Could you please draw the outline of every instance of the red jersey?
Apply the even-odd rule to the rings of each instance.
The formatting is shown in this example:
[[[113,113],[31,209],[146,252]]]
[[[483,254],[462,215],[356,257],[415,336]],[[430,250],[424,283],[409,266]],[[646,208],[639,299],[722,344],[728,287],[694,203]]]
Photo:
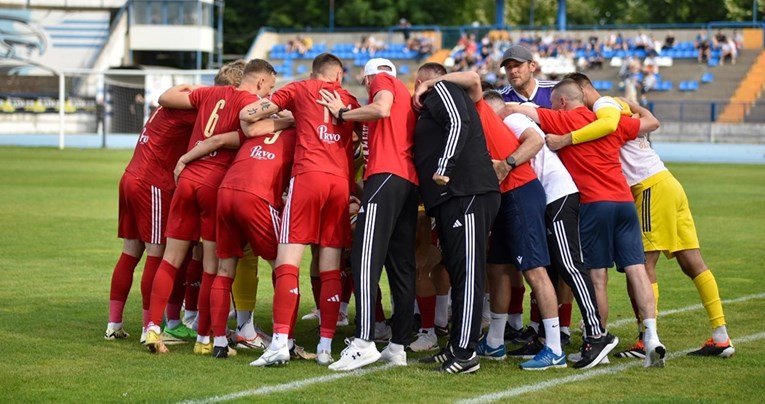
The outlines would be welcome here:
[[[294,165],[292,172],[292,176],[311,171],[323,172],[347,178],[353,170],[351,165],[352,157],[352,134],[355,124],[351,122],[338,122],[325,107],[315,102],[321,98],[319,90],[324,89],[332,92],[337,91],[345,105],[352,109],[359,106],[356,98],[342,88],[338,82],[328,82],[312,79],[290,83],[272,94],[271,100],[282,109],[287,109],[294,113],[297,141],[295,150]]]
[[[282,197],[291,176],[290,167],[292,166],[297,136],[295,128],[289,128],[270,136],[260,136],[247,139],[241,146],[234,160],[219,187],[233,189],[254,194],[268,201],[270,205],[278,208],[283,205]]]
[[[558,155],[570,173],[580,192],[581,203],[588,203],[604,201],[617,202],[634,202],[630,189],[623,174],[619,154],[621,146],[628,141],[636,138],[639,133],[640,121],[623,115],[615,132],[596,140],[569,146],[558,151]],[[540,126],[545,133],[564,134],[581,128],[597,119],[596,114],[583,106],[570,111],[556,111],[540,108],[538,110]]]
[[[373,77],[369,92],[371,101],[379,91],[388,90],[394,97],[389,117],[368,122],[368,142],[369,154],[364,179],[365,180],[371,175],[382,173],[391,173],[418,185],[418,180],[413,158],[413,139],[416,122],[416,116],[412,107],[411,96],[407,88],[401,81],[386,73],[378,73]]]
[[[232,86],[215,86],[198,88],[191,92],[189,96],[191,103],[197,110],[197,117],[191,138],[188,144],[188,150],[192,149],[199,143],[212,136],[240,129],[239,114],[242,108],[261,99],[258,96]],[[221,148],[204,157],[189,163],[182,173],[182,177],[217,188],[236,154],[238,150]]]
[[[150,117],[138,138],[133,156],[125,170],[150,184],[164,191],[171,192],[175,189],[173,171],[178,160],[186,152],[196,116],[196,110],[181,110],[158,107]]]
[[[489,153],[493,160],[504,160],[514,152],[520,145],[520,141],[504,123],[501,119],[485,101],[482,99],[476,103],[476,108],[479,114],[483,128]],[[529,161],[516,166],[500,184],[500,192],[503,193],[515,189],[532,181],[538,178]]]

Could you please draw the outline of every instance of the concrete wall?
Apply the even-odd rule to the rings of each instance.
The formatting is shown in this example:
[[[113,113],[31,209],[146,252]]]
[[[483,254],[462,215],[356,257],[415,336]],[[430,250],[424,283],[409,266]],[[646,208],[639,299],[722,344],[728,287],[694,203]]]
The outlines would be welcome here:
[[[652,139],[657,140],[671,142],[700,142],[723,143],[734,143],[765,144],[765,124],[735,124],[713,123],[694,123],[672,122],[662,122],[662,127],[651,135]]]

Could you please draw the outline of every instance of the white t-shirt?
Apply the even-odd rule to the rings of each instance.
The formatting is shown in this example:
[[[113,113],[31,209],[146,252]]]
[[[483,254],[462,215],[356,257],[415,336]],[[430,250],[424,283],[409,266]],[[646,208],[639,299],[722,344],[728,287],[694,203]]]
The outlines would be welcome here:
[[[532,166],[544,188],[546,196],[546,200],[548,204],[568,195],[578,192],[578,189],[569,173],[555,152],[549,149],[546,143],[531,161]],[[531,128],[544,139],[544,134],[537,124],[525,115],[515,113],[508,116],[504,119],[505,125],[510,128],[517,137],[520,137],[526,129]]]
[[[662,171],[667,170],[656,151],[652,149],[649,140],[644,136],[638,136],[638,137],[625,143],[620,150],[620,159],[622,164],[622,168],[629,186],[633,186]],[[622,107],[611,97],[601,97],[593,104],[593,111],[596,112],[601,108],[606,107],[613,107],[622,111]]]

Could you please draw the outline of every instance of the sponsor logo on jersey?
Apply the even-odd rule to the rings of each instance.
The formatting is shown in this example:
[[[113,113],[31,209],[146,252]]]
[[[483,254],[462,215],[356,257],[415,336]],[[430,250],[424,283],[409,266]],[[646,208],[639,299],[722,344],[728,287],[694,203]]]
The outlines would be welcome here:
[[[263,146],[258,145],[251,148],[250,155],[251,158],[262,160],[274,160],[276,157],[275,153],[267,151],[268,150],[263,150]]]
[[[149,141],[149,137],[146,133],[146,129],[144,128],[139,136],[138,141],[139,144],[147,144]]]
[[[318,130],[319,139],[323,142],[329,144],[334,144],[341,141],[341,135],[334,133],[329,133],[326,125],[321,125],[317,128]]]

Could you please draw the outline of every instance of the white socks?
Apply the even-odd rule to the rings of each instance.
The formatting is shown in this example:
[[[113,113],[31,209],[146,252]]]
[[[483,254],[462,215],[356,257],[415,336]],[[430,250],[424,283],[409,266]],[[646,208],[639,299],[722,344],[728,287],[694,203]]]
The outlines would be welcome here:
[[[489,328],[486,339],[488,346],[492,348],[496,348],[504,344],[504,336],[505,324],[507,320],[507,313],[498,313],[490,312],[491,320]]]
[[[523,324],[522,313],[517,313],[513,314],[508,314],[508,318],[507,322],[512,328],[516,330],[520,330],[523,328]]]
[[[324,337],[320,337],[320,341],[317,347],[317,353],[324,351],[331,352],[332,348],[331,344],[333,339]]]
[[[544,319],[542,321],[545,333],[545,345],[551,349],[556,355],[561,355],[562,351],[560,341],[560,335],[559,318],[555,316],[554,318]]]
[[[256,336],[256,334],[252,320],[252,311],[244,311],[236,310],[237,324],[237,335],[243,337],[247,339],[254,339]]]
[[[442,327],[446,327],[448,324],[448,313],[449,295],[437,295],[436,298],[435,316],[434,323],[437,326]]]
[[[274,333],[273,336],[269,349],[274,350],[278,350],[282,348],[286,345],[288,344],[288,335],[283,333]]]
[[[724,343],[728,341],[729,337],[725,324],[716,328],[712,331],[712,337],[715,343]]]

